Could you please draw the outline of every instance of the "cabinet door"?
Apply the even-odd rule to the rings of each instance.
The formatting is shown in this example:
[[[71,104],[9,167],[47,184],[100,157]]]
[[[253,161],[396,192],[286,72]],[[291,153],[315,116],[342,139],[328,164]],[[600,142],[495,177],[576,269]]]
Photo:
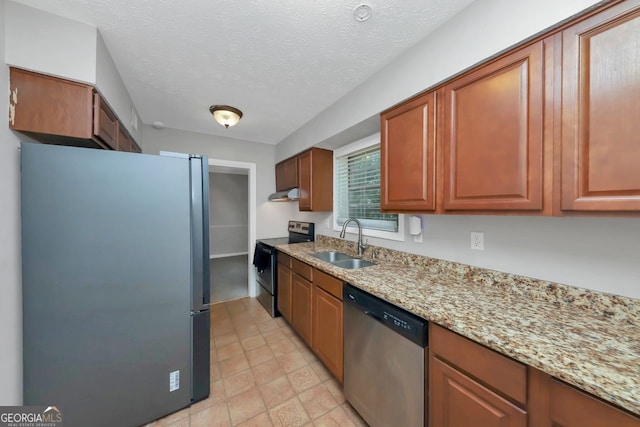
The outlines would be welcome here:
[[[299,198],[299,211],[331,211],[333,204],[333,151],[322,149],[314,147],[298,155],[297,160],[298,186],[300,191]]]
[[[571,27],[563,32],[562,97],[561,210],[600,211],[640,211],[640,59],[640,13],[638,1],[621,3]],[[635,12],[624,13],[631,5],[635,5]]]
[[[94,106],[93,129],[94,137],[106,144],[109,147],[113,149],[117,149],[118,122],[116,117],[98,93],[94,93]]]
[[[445,86],[444,139],[444,208],[452,210],[541,210],[543,185],[543,97],[544,93],[543,64],[543,42],[541,41],[478,69],[450,83]]]
[[[313,294],[313,306],[312,337],[313,349],[318,356],[338,380],[342,384],[343,376],[343,305],[341,301],[318,287],[314,285]]]
[[[557,380],[552,379],[550,383],[549,396],[549,420],[544,424],[550,427],[608,427],[612,426],[621,427],[640,427],[640,420],[617,409]]]
[[[278,283],[277,300],[277,309],[290,324],[292,320],[291,312],[292,282],[292,274],[291,270],[282,264],[278,263],[277,274]]]
[[[15,68],[10,68],[10,96],[9,127],[13,130],[37,134],[35,138],[49,142],[60,143],[59,141],[42,138],[46,135],[84,139],[90,139],[92,135],[92,121],[93,90],[90,86]]]
[[[117,151],[124,151],[128,152],[132,151],[132,144],[131,139],[121,123],[118,122],[117,125],[118,130],[117,143]]]
[[[381,116],[381,211],[433,211],[435,207],[435,189],[436,93],[432,92],[384,113]]]
[[[461,427],[472,426],[495,427],[527,427],[527,413],[437,358],[432,356],[430,360],[429,374],[430,378],[429,402],[430,406],[429,414],[431,427]]]
[[[310,211],[312,208],[312,201],[311,197],[312,187],[312,179],[311,175],[312,171],[312,164],[311,151],[306,151],[297,156],[297,160],[299,195],[299,211]]]
[[[291,323],[294,328],[307,344],[312,345],[311,329],[312,313],[312,285],[309,281],[294,273],[292,276],[292,294],[291,303],[292,321]]]
[[[298,186],[298,162],[297,157],[293,157],[277,164],[275,169],[276,171],[276,191],[283,191],[288,189],[293,188]]]

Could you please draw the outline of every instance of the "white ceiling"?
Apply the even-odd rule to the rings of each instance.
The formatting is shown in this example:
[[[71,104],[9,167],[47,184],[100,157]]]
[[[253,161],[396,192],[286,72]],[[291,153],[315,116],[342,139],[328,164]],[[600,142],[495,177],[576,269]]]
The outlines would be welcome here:
[[[100,31],[144,123],[162,122],[168,127],[272,144],[276,144],[361,83],[474,0],[179,0],[16,0],[24,4],[96,26]],[[226,130],[214,121],[207,108],[215,103],[235,106],[245,113],[238,126]],[[368,21],[358,22],[353,18],[354,9],[364,2],[372,7],[372,16]]]

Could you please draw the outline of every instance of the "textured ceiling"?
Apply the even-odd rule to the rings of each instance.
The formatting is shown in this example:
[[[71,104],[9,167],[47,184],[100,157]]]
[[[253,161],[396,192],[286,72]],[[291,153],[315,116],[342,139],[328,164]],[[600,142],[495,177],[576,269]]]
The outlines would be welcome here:
[[[471,2],[470,0],[200,0],[16,0],[24,4],[96,26],[100,30],[144,123],[162,122],[169,127],[266,143],[276,144],[354,88]],[[245,113],[238,126],[226,130],[214,121],[207,108],[215,103],[235,106]],[[363,2],[373,7],[369,21],[358,22],[353,19],[353,10]]]

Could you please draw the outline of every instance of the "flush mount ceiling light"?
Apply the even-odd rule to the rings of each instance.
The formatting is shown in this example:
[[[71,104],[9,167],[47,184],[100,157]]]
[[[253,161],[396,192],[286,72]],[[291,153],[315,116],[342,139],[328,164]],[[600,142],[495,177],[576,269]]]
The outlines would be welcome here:
[[[222,105],[215,105],[210,107],[210,111],[216,121],[220,124],[228,128],[237,124],[244,114],[238,109],[230,106]]]
[[[368,20],[371,16],[371,8],[369,5],[365,4],[360,4],[354,11],[354,18],[355,20],[360,22]]]

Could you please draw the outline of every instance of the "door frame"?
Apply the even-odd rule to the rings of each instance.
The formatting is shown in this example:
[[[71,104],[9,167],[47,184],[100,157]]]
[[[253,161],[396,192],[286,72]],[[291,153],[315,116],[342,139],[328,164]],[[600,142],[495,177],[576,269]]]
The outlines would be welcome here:
[[[243,170],[248,172],[248,184],[249,188],[248,201],[249,212],[248,235],[247,247],[248,259],[250,258],[254,248],[256,237],[256,164],[248,162],[242,162],[209,158],[208,163],[210,167],[209,173],[211,173],[211,167],[223,167]],[[249,297],[256,297],[258,293],[255,271],[251,263],[248,263],[248,279],[247,288]]]

